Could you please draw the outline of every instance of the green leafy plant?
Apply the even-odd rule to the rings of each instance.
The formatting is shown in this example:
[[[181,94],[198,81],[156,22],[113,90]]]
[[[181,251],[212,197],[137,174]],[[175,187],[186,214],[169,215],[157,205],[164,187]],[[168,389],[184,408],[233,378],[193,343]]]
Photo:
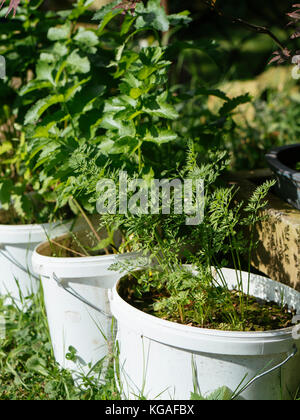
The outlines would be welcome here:
[[[254,116],[251,120],[245,119],[237,128],[233,134],[228,140],[228,148],[231,152],[233,160],[233,167],[238,170],[265,168],[266,164],[265,159],[265,154],[274,147],[278,147],[289,144],[297,143],[300,131],[297,122],[300,116],[299,101],[299,97],[297,93],[291,93],[287,86],[287,90],[280,92],[270,90],[261,97],[252,102]]]
[[[191,396],[191,400],[200,401],[226,401],[231,400],[233,399],[233,395],[232,391],[225,386],[224,386],[220,388],[219,388],[206,397],[201,395],[201,393],[192,393]]]
[[[95,126],[99,117],[98,113],[103,105],[103,96],[112,84],[109,78],[103,75],[100,85],[98,81],[98,73],[105,64],[105,51],[100,55],[99,38],[95,29],[86,29],[80,26],[76,26],[79,17],[87,8],[90,2],[79,2],[74,9],[64,13],[65,23],[59,27],[54,26],[48,30],[48,38],[51,46],[42,52],[36,68],[36,77],[27,84],[19,93],[31,103],[31,107],[25,117],[26,133],[28,144],[28,158],[31,169],[37,176],[37,182],[35,187],[45,198],[47,190],[55,188],[56,184],[68,178],[72,173],[74,160],[79,149],[89,143],[96,143],[95,136]]]
[[[32,0],[29,4],[28,0],[19,8],[19,12],[13,21],[8,20],[1,23],[0,34],[0,54],[5,58],[6,66],[6,77],[0,81],[0,94],[1,98],[0,117],[1,130],[0,137],[1,142],[0,147],[0,199],[3,209],[13,209],[10,213],[2,214],[2,223],[21,223],[47,221],[51,213],[51,209],[44,209],[41,205],[41,197],[35,194],[34,199],[30,193],[33,192],[33,184],[32,175],[25,163],[27,150],[27,145],[22,125],[24,117],[28,108],[28,103],[18,93],[35,74],[35,67],[39,54],[39,49],[47,48],[49,41],[47,37],[47,32],[54,22],[59,23],[60,18],[51,12],[41,13],[40,6],[43,1]]]
[[[216,148],[220,150],[227,150],[232,156],[232,164],[235,164],[235,159],[239,156],[235,156],[234,143],[239,141],[240,129],[234,118],[236,113],[239,113],[238,107],[251,101],[250,95],[246,94],[231,98],[219,89],[211,89],[203,87],[192,89],[187,93],[183,92],[184,86],[182,86],[179,92],[179,98],[182,94],[182,100],[178,107],[178,111],[180,114],[180,119],[174,123],[174,127],[181,137],[192,138],[196,148],[199,153],[206,153],[207,149],[212,148]],[[224,103],[216,111],[212,111],[209,106],[209,101],[213,96]]]
[[[154,315],[177,322],[201,327],[240,330],[258,330],[275,327],[277,323],[291,322],[292,314],[286,313],[282,320],[281,308],[274,309],[272,314],[276,313],[276,322],[269,317],[270,312],[267,306],[265,312],[249,295],[251,254],[256,245],[253,226],[264,217],[262,211],[266,205],[265,196],[274,182],[268,182],[257,188],[248,203],[236,203],[234,187],[217,186],[216,182],[220,173],[228,165],[224,153],[210,154],[210,163],[197,165],[197,156],[192,148],[189,153],[187,165],[181,174],[182,179],[205,179],[205,208],[203,223],[192,227],[186,225],[185,216],[172,213],[167,215],[161,214],[115,215],[107,215],[103,216],[106,223],[116,223],[126,231],[131,248],[140,252],[142,256],[136,260],[119,263],[114,267],[130,273],[120,284],[120,294],[135,306]],[[237,288],[234,292],[228,289],[221,268],[229,265],[235,270],[237,279]],[[241,274],[243,269],[249,273],[247,287],[243,284]],[[194,272],[189,269],[188,264],[192,265]],[[250,263],[245,265],[243,258]]]
[[[170,121],[179,117],[169,98],[169,94],[166,88],[168,67],[171,63],[163,59],[164,53],[162,47],[149,47],[142,50],[138,53],[129,52],[121,57],[118,64],[117,77],[121,79],[119,86],[120,95],[113,97],[105,102],[103,117],[100,126],[106,129],[104,141],[100,145],[100,149],[107,150],[109,155],[126,155],[135,159],[138,165],[138,171],[142,170],[144,163],[143,159],[147,159],[142,151],[145,144],[152,143],[158,147],[162,145],[176,140],[177,136],[170,126]]]
[[[98,361],[95,365],[90,366],[90,375],[81,375],[81,382],[80,386],[74,384],[71,371],[65,370],[58,366],[54,358],[42,293],[41,290],[36,294],[28,297],[24,303],[24,307],[21,312],[14,304],[8,305],[4,303],[4,295],[0,300],[0,316],[5,320],[6,330],[5,336],[0,338],[1,347],[0,354],[0,400],[111,400],[120,398],[115,381],[113,366],[106,359]],[[76,360],[76,350],[72,347],[66,350],[67,356]],[[98,378],[105,376],[105,383]],[[105,368],[106,374],[102,373]]]
[[[124,168],[130,171],[151,171],[153,166],[160,169],[169,151],[168,144],[175,141],[177,137],[170,124],[178,115],[174,105],[175,101],[168,89],[168,70],[171,63],[164,58],[166,52],[160,41],[159,31],[167,30],[171,24],[182,25],[189,21],[186,13],[167,17],[158,0],[152,0],[145,6],[141,3],[137,4],[133,14],[122,16],[123,8],[115,8],[120,2],[114,2],[97,12],[94,19],[100,20],[99,28],[85,29],[76,25],[79,15],[79,5],[86,7],[91,3],[80,1],[72,12],[64,13],[65,21],[63,25],[51,27],[48,31],[50,46],[41,53],[36,69],[36,76],[21,90],[20,95],[32,104],[25,117],[26,137],[28,144],[28,161],[31,171],[38,176],[34,188],[46,197],[45,191],[50,188],[58,193],[57,203],[59,207],[69,203],[74,211],[79,212],[74,203],[74,198],[89,212],[96,211],[90,200],[98,179],[103,175],[103,168],[117,169]],[[147,34],[155,33],[154,43],[144,48],[139,45],[142,40],[142,33]],[[121,22],[121,29],[116,32],[114,27]],[[91,182],[90,174],[93,170],[94,176]]]
[[[176,162],[177,167],[183,166],[187,137],[199,138],[199,149],[204,150],[209,142],[212,147],[220,144],[226,130],[230,131],[230,118],[236,106],[250,99],[246,96],[230,99],[220,91],[197,88],[196,92],[185,93],[182,88],[171,88],[169,83],[173,63],[179,52],[185,49],[211,49],[212,45],[200,45],[192,43],[167,42],[182,26],[187,25],[191,19],[186,11],[175,15],[167,15],[159,0],[151,0],[145,4],[141,2],[130,3],[129,13],[127,2],[122,3],[115,1],[95,13],[94,20],[100,22],[99,27],[84,29],[75,23],[90,3],[81,1],[76,4],[73,12],[63,13],[65,24],[49,28],[47,36],[50,46],[43,49],[36,67],[36,75],[19,93],[31,107],[25,116],[26,138],[28,145],[28,163],[30,170],[36,177],[34,189],[47,198],[47,190],[60,207],[69,203],[74,211],[78,212],[74,199],[87,211],[91,213],[95,211],[93,192],[99,179],[104,176],[105,170],[114,171],[122,168],[132,174],[136,172],[161,174]],[[219,116],[207,115],[202,99],[211,94],[220,95],[225,102]],[[202,119],[182,111],[186,109],[194,110],[197,97]],[[179,112],[184,115],[179,120]],[[168,40],[164,36],[168,33]]]

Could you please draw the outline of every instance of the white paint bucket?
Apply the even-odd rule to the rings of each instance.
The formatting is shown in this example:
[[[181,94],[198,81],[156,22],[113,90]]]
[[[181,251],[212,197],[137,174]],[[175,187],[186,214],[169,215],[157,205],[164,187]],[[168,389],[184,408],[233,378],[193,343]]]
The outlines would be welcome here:
[[[12,299],[19,308],[22,308],[27,297],[36,292],[39,286],[39,279],[33,274],[31,260],[33,251],[38,244],[44,241],[49,237],[53,237],[64,234],[71,229],[73,222],[58,222],[54,223],[37,225],[0,225],[0,266],[1,270],[0,289],[0,294],[3,296],[9,295],[8,302]]]
[[[34,271],[41,276],[49,328],[55,359],[60,366],[74,372],[73,379],[79,378],[81,374],[87,374],[89,370],[89,365],[93,365],[101,360],[108,354],[111,337],[112,318],[108,298],[108,289],[112,288],[120,277],[119,273],[108,269],[119,258],[127,257],[132,254],[111,255],[88,257],[58,258],[44,255],[49,253],[49,243],[45,242],[37,247],[33,254],[32,260]],[[66,355],[70,346],[76,349],[77,361],[66,360]]]
[[[240,394],[240,398],[251,400],[260,400],[288,398],[293,396],[300,384],[300,340],[293,339],[292,328],[263,332],[238,332],[204,329],[182,325],[164,320],[145,313],[128,304],[119,296],[117,283],[110,295],[111,310],[118,323],[117,336],[120,352],[118,365],[122,391],[125,398],[134,399],[141,394],[149,399],[173,399],[183,400],[190,399],[196,382],[202,395],[207,395],[224,385],[234,392],[247,374],[244,384],[253,379],[247,388]],[[300,312],[300,293],[284,285],[261,276],[251,275],[250,294],[261,299],[286,304]],[[229,269],[222,269],[223,274],[230,289],[237,288],[236,271]],[[248,273],[242,273],[244,290],[247,290]]]

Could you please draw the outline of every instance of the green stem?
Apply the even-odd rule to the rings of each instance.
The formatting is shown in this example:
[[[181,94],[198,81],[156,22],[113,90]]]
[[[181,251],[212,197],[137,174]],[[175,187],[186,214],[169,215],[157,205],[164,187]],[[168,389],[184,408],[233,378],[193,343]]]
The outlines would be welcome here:
[[[142,158],[141,147],[141,143],[138,149],[138,159],[139,169],[139,173],[141,172],[142,168]]]
[[[253,239],[254,235],[253,231],[253,227],[252,226],[250,236],[250,240],[248,256],[248,273],[247,288],[246,307],[246,314],[248,313],[249,299],[250,287],[251,269],[251,265],[253,245]]]
[[[164,249],[162,242],[162,240],[159,234],[155,228],[154,234],[157,241],[158,245],[164,260],[167,261],[167,258],[165,254]],[[169,268],[170,272],[173,272],[172,268],[169,264]],[[163,266],[163,264],[161,261],[161,265]],[[157,257],[158,259],[160,258],[158,257]]]
[[[100,237],[96,231],[90,220],[83,209],[74,197],[72,197],[72,200],[75,205],[78,209],[86,221],[91,230],[98,242],[99,243],[101,242],[101,238]],[[104,248],[106,255],[110,255],[109,250],[108,252],[107,248]]]
[[[233,260],[234,268],[235,269],[238,286],[239,297],[241,312],[242,318],[244,321],[244,311],[243,292],[243,288],[241,284],[241,281],[238,275],[238,270],[235,256],[233,251],[233,247],[231,235],[230,233],[229,238],[231,255]]]

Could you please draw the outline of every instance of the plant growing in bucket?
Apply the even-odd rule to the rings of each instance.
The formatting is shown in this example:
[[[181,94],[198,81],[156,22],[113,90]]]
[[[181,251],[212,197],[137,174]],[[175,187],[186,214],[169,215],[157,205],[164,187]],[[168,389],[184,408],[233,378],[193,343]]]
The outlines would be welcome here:
[[[45,69],[45,63],[40,58],[44,51],[53,47],[53,28],[63,23],[67,26],[76,25],[77,21],[87,8],[78,3],[73,16],[63,19],[52,12],[45,14],[39,10],[40,2],[24,3],[20,9],[20,15],[16,16],[13,23],[8,21],[1,24],[0,43],[0,51],[6,61],[6,77],[0,82],[6,105],[2,108],[1,121],[4,125],[1,137],[2,141],[0,151],[1,157],[0,196],[1,207],[0,222],[0,239],[3,246],[0,256],[3,274],[0,284],[1,294],[10,296],[21,307],[26,297],[37,290],[40,281],[32,274],[31,258],[34,248],[49,237],[60,235],[71,229],[73,223],[66,223],[66,220],[74,219],[74,215],[67,204],[57,210],[55,190],[57,179],[46,177],[40,162],[33,162],[33,152],[29,145],[30,129],[29,124],[37,115],[41,116],[38,92],[46,88],[47,84],[41,75]],[[95,52],[91,45],[92,41],[89,38],[86,54]],[[83,38],[87,31],[77,29]],[[77,45],[81,45],[83,50],[85,43],[79,40]],[[47,156],[48,151],[44,140],[43,147]],[[41,132],[35,137],[35,141],[43,134]],[[74,70],[72,83],[77,75]],[[66,38],[62,48],[66,47]],[[84,64],[89,59],[83,58]]]
[[[60,366],[72,370],[75,381],[79,384],[83,373],[85,376],[95,375],[95,367],[106,366],[112,356],[113,348],[112,337],[113,325],[108,298],[108,290],[114,286],[121,274],[108,270],[111,265],[120,259],[133,257],[125,243],[120,232],[113,232],[106,229],[99,231],[99,219],[88,216],[82,209],[87,225],[81,224],[81,229],[75,233],[69,233],[38,245],[33,253],[32,262],[35,273],[41,277],[48,322],[55,359]],[[105,375],[106,370],[102,368],[102,375]],[[105,378],[101,376],[100,381]],[[70,353],[74,354],[70,358]]]
[[[198,158],[191,147],[185,170],[180,174],[182,178],[195,179],[203,178],[205,187],[204,216],[203,222],[195,226],[187,226],[185,217],[181,214],[161,214],[109,215],[103,216],[107,223],[117,220],[119,225],[128,232],[132,249],[139,249],[143,257],[128,261],[119,261],[114,268],[118,270],[124,270],[125,276],[118,282],[110,296],[111,310],[118,323],[117,339],[120,351],[119,362],[116,370],[124,397],[131,397],[190,399],[191,395],[206,395],[225,384],[230,388],[232,398],[259,399],[279,399],[281,395],[292,398],[300,383],[299,364],[299,342],[293,339],[293,318],[300,310],[300,294],[294,290],[251,272],[250,262],[244,263],[243,255],[248,262],[255,246],[254,225],[261,219],[267,193],[273,183],[268,182],[259,187],[246,205],[234,202],[235,188],[217,185],[220,170],[225,167],[224,154],[211,155],[211,162],[198,166]],[[242,233],[245,227],[248,233]]]

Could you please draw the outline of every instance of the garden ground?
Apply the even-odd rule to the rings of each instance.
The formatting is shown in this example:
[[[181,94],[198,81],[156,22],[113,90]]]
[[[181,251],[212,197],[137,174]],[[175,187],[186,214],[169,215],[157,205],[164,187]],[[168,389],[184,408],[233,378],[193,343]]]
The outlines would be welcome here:
[[[94,367],[93,376],[88,378],[82,376],[82,387],[75,387],[72,377],[70,372],[59,368],[54,359],[43,300],[42,293],[31,297],[24,303],[28,308],[26,312],[21,311],[14,305],[6,306],[1,298],[0,303],[0,314],[5,317],[6,325],[5,339],[0,340],[0,400],[114,400],[119,398],[112,367],[108,368],[105,384],[99,386],[97,379],[101,372],[103,361]],[[74,357],[75,349],[71,349],[67,357]]]
[[[82,374],[81,385],[76,387],[70,371],[60,369],[55,361],[53,353],[43,299],[41,291],[35,296],[31,296],[25,303],[27,311],[20,311],[16,305],[5,305],[3,297],[0,301],[0,314],[6,318],[6,331],[5,338],[0,341],[0,400],[121,400],[116,384],[112,362],[107,370],[105,381],[99,381],[104,361],[100,361],[96,366],[91,367],[92,375],[88,378]],[[74,349],[70,349],[66,357],[76,357]],[[296,399],[300,400],[300,390]]]

